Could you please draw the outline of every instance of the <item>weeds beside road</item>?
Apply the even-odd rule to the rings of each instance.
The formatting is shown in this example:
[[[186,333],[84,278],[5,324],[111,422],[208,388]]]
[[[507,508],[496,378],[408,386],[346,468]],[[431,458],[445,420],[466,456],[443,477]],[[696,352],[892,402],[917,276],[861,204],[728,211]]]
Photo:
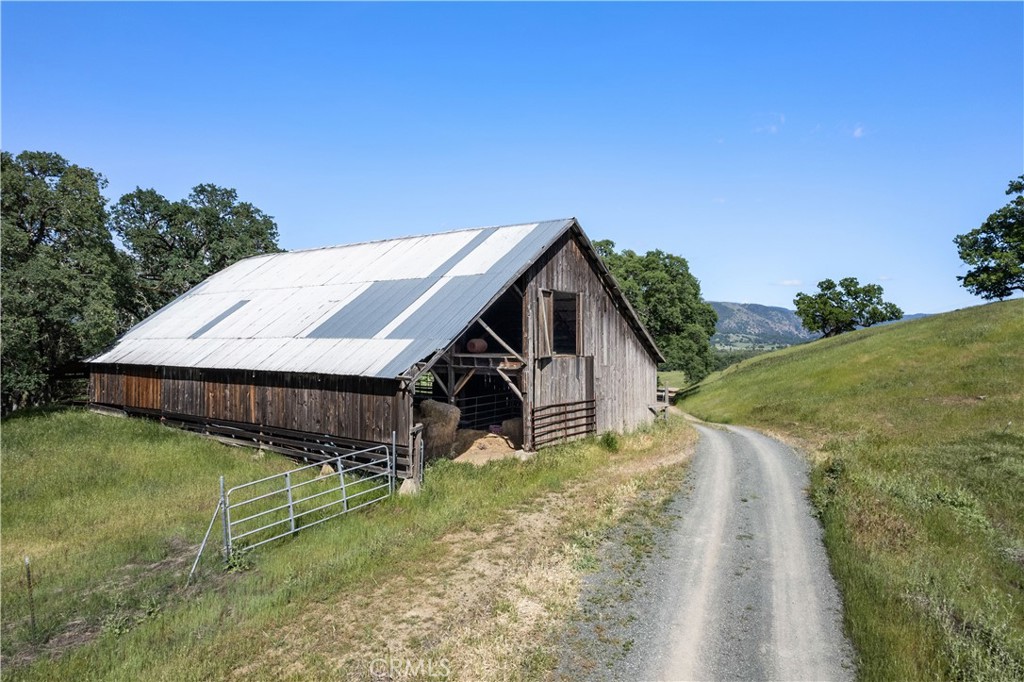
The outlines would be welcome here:
[[[815,456],[810,494],[824,525],[832,569],[843,593],[847,629],[859,655],[859,675],[864,679],[1024,679],[1024,423],[1024,301],[1014,300],[861,331],[756,357],[711,377],[680,404],[685,410],[710,421],[751,425],[784,436]]]

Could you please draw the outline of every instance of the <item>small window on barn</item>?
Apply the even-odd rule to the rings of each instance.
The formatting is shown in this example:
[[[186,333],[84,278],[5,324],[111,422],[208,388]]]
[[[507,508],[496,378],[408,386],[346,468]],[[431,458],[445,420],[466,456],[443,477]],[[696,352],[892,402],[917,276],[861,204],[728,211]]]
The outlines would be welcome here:
[[[554,355],[580,355],[580,347],[578,294],[574,293],[553,291],[542,291],[539,331],[539,355],[543,357]]]
[[[553,292],[553,341],[552,346],[555,354],[561,354],[578,355],[578,295],[571,293]]]

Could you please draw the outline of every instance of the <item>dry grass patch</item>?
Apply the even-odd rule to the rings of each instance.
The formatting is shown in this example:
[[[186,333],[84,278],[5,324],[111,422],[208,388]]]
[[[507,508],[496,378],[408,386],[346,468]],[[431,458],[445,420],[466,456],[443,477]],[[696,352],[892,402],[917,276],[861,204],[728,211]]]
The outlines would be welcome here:
[[[506,514],[502,519],[478,531],[460,530],[439,538],[435,562],[417,568],[399,567],[367,594],[329,595],[276,633],[275,642],[256,663],[235,669],[234,678],[331,675],[341,679],[427,679],[443,671],[448,678],[474,681],[535,679],[557,666],[557,634],[576,606],[583,576],[596,565],[595,556],[602,534],[628,514],[661,468],[682,465],[691,455],[697,437],[693,430],[676,424],[673,439],[656,434],[638,434],[603,468],[571,488],[544,496]]]

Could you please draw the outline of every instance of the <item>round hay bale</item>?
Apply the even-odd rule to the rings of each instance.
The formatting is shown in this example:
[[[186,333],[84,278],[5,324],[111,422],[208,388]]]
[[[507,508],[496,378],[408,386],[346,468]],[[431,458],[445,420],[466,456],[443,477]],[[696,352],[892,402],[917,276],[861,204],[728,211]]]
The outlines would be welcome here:
[[[424,428],[424,448],[426,461],[442,457],[447,458],[451,457],[461,412],[456,406],[432,400],[424,400],[420,406]]]

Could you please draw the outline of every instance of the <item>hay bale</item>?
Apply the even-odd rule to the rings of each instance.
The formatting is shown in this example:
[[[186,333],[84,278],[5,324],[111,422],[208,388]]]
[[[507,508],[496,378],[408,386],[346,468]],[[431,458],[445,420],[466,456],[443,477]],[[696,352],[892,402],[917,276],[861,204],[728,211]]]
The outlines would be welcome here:
[[[510,440],[513,449],[521,449],[523,445],[523,418],[514,418],[505,420],[501,423],[501,434]]]
[[[420,403],[420,411],[424,420],[440,420],[447,421],[453,418],[461,417],[459,408],[454,405],[444,402],[428,399]]]
[[[424,400],[420,406],[424,428],[424,448],[426,461],[438,458],[451,458],[461,412],[456,406],[432,400]]]

